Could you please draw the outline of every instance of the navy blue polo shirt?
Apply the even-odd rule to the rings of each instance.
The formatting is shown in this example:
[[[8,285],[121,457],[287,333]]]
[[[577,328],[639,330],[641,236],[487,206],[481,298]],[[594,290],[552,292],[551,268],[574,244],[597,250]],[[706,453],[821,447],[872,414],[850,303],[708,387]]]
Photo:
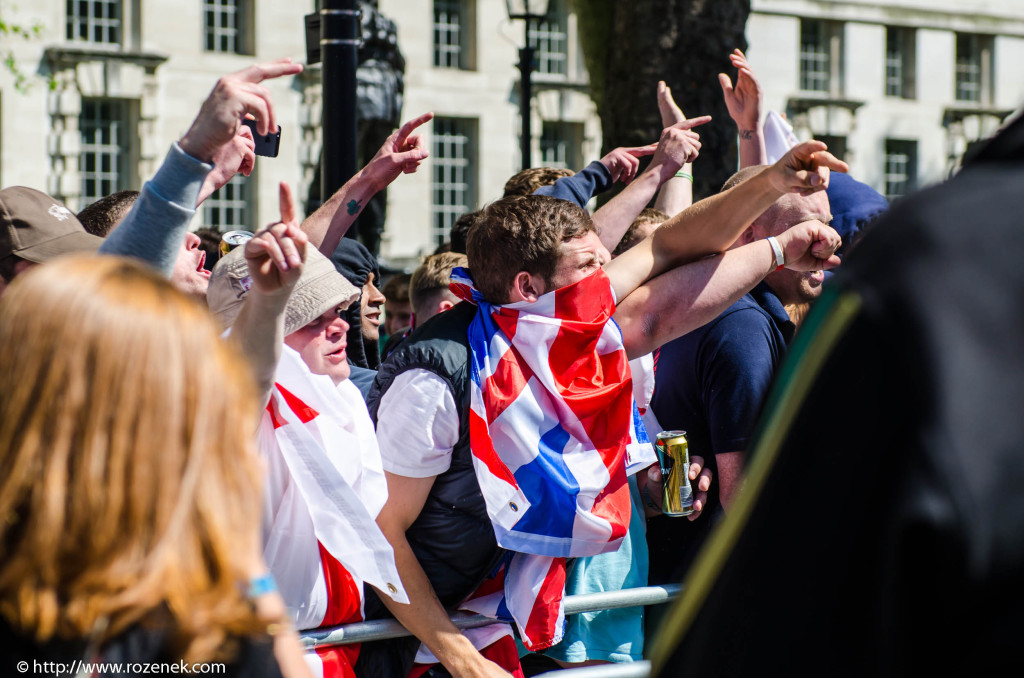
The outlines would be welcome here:
[[[771,383],[795,328],[780,301],[763,281],[708,324],[663,346],[658,356],[655,388],[651,406],[661,425],[667,430],[685,430],[691,455],[700,455],[716,475],[715,454],[745,450]],[[721,512],[717,482],[712,482],[707,506],[697,521],[658,516],[648,520],[648,540],[650,548],[650,582],[654,584],[676,581]]]

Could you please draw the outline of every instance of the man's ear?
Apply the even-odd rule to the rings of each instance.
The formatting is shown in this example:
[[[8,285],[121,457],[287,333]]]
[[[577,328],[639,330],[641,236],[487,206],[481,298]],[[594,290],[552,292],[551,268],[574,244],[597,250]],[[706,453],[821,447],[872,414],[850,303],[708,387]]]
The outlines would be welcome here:
[[[455,306],[455,303],[447,299],[444,299],[439,302],[438,307],[438,313],[443,312],[449,310]]]
[[[523,301],[534,303],[545,291],[543,283],[539,277],[524,271],[520,271],[515,276],[512,287],[510,291],[510,303],[515,303]]]
[[[747,245],[756,240],[755,227],[754,225],[751,225],[741,234],[739,238],[741,245]]]

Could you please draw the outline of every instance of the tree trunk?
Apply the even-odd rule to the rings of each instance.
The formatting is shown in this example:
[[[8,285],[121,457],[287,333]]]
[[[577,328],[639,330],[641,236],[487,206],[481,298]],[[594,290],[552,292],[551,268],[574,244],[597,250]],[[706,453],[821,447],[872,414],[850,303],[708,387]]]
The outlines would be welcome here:
[[[694,166],[695,198],[713,195],[737,168],[736,129],[725,106],[717,76],[719,72],[728,73],[735,83],[735,72],[727,58],[734,48],[746,49],[745,26],[750,10],[750,0],[574,0],[594,98],[602,124],[604,153],[617,146],[633,146],[656,142],[662,130],[656,96],[657,81],[664,80],[672,88],[673,96],[688,117],[710,114],[714,121],[697,129],[701,136],[702,149]]]

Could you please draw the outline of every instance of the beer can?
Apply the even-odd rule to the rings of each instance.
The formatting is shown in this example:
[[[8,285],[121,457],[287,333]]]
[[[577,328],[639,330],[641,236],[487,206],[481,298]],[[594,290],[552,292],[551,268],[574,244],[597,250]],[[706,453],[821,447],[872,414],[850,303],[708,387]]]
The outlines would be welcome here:
[[[223,233],[219,247],[222,257],[237,247],[243,244],[255,236],[252,232],[241,230],[234,230]]]
[[[687,442],[684,431],[663,431],[656,436],[655,448],[663,479],[662,512],[666,515],[676,517],[685,516],[693,513],[693,492],[688,473],[690,462]]]

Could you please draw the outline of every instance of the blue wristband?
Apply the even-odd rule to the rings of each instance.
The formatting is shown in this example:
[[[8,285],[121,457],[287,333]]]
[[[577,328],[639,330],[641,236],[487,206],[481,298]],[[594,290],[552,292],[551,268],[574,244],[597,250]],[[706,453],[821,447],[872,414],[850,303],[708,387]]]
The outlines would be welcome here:
[[[271,572],[266,573],[254,578],[249,581],[247,594],[249,598],[253,600],[269,593],[277,592],[278,588],[275,580]]]

